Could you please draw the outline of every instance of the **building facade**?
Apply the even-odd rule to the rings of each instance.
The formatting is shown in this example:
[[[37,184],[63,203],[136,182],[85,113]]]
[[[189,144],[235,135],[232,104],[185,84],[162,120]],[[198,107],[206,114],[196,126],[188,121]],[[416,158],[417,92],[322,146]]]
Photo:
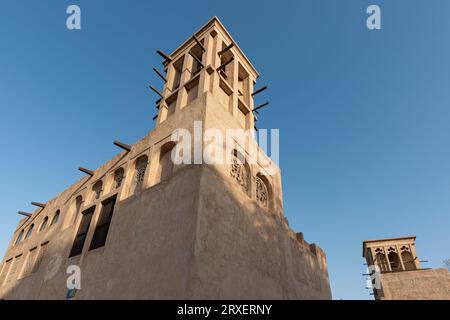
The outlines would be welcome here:
[[[125,150],[92,172],[74,184],[19,223],[0,267],[0,298],[7,299],[307,299],[331,299],[325,254],[317,245],[307,243],[301,234],[291,230],[284,216],[280,170],[266,155],[255,157],[246,145],[233,139],[236,149],[222,148],[231,162],[207,164],[196,159],[195,148],[208,148],[204,140],[194,142],[192,153],[193,163],[174,163],[170,156],[177,145],[172,136],[181,128],[195,136],[195,131],[211,129],[223,134],[229,129],[253,129],[255,124],[253,93],[258,73],[218,19],[214,17],[172,53],[164,55],[164,87],[157,102],[156,127],[144,138],[131,146],[122,146]],[[81,271],[81,290],[67,290],[68,266],[78,266]],[[263,163],[270,163],[271,173]]]
[[[449,270],[444,268],[438,269],[422,268],[416,250],[415,243],[416,237],[404,237],[397,238],[374,240],[368,240],[363,242],[363,257],[366,259],[368,266],[376,266],[379,271],[379,278],[373,277],[372,285],[375,299],[380,300],[450,300],[450,274]],[[371,270],[372,274],[376,270]]]

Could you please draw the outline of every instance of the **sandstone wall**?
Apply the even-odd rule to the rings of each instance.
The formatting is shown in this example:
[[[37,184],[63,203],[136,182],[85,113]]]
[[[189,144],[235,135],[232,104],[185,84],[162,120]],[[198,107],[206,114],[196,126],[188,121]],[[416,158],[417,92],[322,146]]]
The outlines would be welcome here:
[[[386,273],[381,275],[381,281],[383,293],[380,299],[391,300],[450,300],[450,272],[446,269],[421,269],[423,270],[408,271],[392,273]]]

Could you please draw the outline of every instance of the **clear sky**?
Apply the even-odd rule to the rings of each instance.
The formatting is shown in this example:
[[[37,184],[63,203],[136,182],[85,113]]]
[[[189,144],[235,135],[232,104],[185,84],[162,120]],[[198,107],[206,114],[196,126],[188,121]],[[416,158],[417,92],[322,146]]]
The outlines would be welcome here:
[[[46,202],[81,177],[78,166],[95,168],[120,151],[111,144],[116,138],[131,144],[153,129],[155,95],[145,87],[147,83],[162,84],[150,67],[160,65],[161,58],[154,51],[159,48],[169,53],[213,16],[217,15],[261,74],[258,84],[270,87],[258,100],[269,99],[272,104],[260,113],[259,128],[280,128],[280,165],[282,170],[285,211],[293,230],[304,232],[306,241],[318,243],[327,253],[331,285],[334,299],[371,299],[365,285],[361,245],[364,239],[418,235],[417,246],[420,260],[429,260],[425,267],[440,267],[444,258],[450,257],[450,86],[450,4],[449,0],[417,1],[347,0],[261,1],[106,1],[64,0],[44,1],[0,0],[0,177],[0,254],[3,255],[19,218],[17,210],[33,210],[29,201]],[[77,32],[66,30],[66,7],[72,3],[81,6],[83,28]],[[370,32],[366,27],[366,8],[371,4],[379,4],[382,12],[382,30]]]

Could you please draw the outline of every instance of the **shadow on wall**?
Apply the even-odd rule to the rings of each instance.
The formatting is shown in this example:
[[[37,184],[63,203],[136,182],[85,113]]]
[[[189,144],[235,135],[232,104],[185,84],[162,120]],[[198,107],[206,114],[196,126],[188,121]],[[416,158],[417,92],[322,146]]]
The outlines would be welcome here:
[[[272,208],[262,207],[260,202],[243,188],[238,187],[242,180],[237,178],[231,179],[225,176],[223,171],[215,170],[213,166],[203,167],[201,195],[205,198],[200,203],[199,230],[197,234],[197,242],[200,246],[197,251],[205,253],[206,257],[200,258],[197,264],[209,278],[204,279],[204,286],[201,291],[206,293],[210,287],[207,283],[221,283],[228,286],[224,279],[231,277],[234,282],[234,286],[228,285],[229,289],[241,286],[241,291],[245,291],[241,284],[249,280],[248,287],[256,288],[253,282],[261,281],[266,282],[268,293],[254,292],[248,293],[258,298],[287,299],[331,299],[331,293],[326,266],[325,254],[314,244],[309,245],[303,238],[303,234],[295,234],[289,227],[284,217],[274,213]],[[218,298],[246,298],[241,296],[242,292],[236,292],[235,297],[231,294]],[[196,296],[193,298],[214,298],[214,292],[209,296]],[[283,293],[275,294],[277,286]],[[232,278],[237,274],[239,278]]]
[[[206,199],[201,206],[208,214],[199,214],[200,228],[197,232],[198,242],[205,255],[196,263],[201,265],[203,259],[209,261],[198,276],[206,282],[214,279],[213,283],[228,286],[224,279],[235,282],[240,280],[233,277],[233,269],[243,269],[257,277],[272,278],[274,283],[282,283],[282,298],[293,298],[302,295],[301,291],[308,289],[326,293],[329,289],[328,277],[325,264],[320,253],[292,231],[283,218],[272,212],[273,206],[265,205],[272,201],[273,196],[270,184],[262,176],[258,177],[265,183],[266,196],[246,191],[242,184],[242,178],[226,176],[213,166],[203,165],[201,174],[206,193],[210,199],[224,199],[219,203]],[[63,230],[61,223],[58,227],[56,238],[51,239],[52,243],[47,250],[38,270],[30,276],[15,281],[14,285],[7,287],[0,293],[2,297],[12,296],[19,299],[32,298],[27,295],[30,289],[38,294],[34,298],[39,299],[42,286],[53,287],[56,299],[65,299],[66,285],[66,269],[69,263],[69,253],[78,224],[74,223],[69,227]],[[174,171],[171,163],[171,170],[161,168],[160,182],[125,200],[127,206],[140,197],[155,196],[170,185],[181,185],[180,181],[184,171],[197,169],[198,165],[185,165]],[[161,163],[166,163],[165,158],[168,153],[163,147],[159,156]],[[80,256],[80,266],[89,263],[89,257]],[[112,216],[110,237],[113,237],[115,219]],[[166,241],[170,241],[174,234],[167,233]],[[171,205],[171,197],[167,197],[167,206]],[[208,254],[215,255],[213,260],[208,258]],[[220,263],[227,263],[226,268],[221,267]],[[140,271],[129,269],[130,274]],[[258,183],[253,183],[254,188],[258,188]],[[131,232],[130,237],[137,236]],[[229,291],[225,294],[232,295]]]

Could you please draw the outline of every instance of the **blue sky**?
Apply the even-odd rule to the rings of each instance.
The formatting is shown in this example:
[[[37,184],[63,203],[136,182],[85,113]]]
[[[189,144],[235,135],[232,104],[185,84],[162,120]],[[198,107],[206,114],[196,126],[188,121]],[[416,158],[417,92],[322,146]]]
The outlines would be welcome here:
[[[285,212],[294,230],[304,232],[307,241],[318,243],[327,253],[331,285],[334,299],[371,299],[365,286],[361,244],[364,239],[416,235],[419,258],[427,260],[426,267],[440,267],[444,258],[449,258],[450,228],[450,36],[450,1],[317,0],[291,1],[99,1],[45,1],[1,0],[0,6],[0,134],[2,138],[0,164],[0,254],[3,255],[19,218],[17,210],[32,210],[30,201],[45,202],[81,177],[78,166],[95,168],[119,152],[111,143],[115,138],[132,144],[153,129],[155,95],[146,88],[146,83],[161,83],[150,68],[162,61],[155,53],[157,47],[169,53],[214,15],[218,16],[262,75],[257,84],[270,86],[264,95],[272,104],[260,113],[259,128],[280,128],[280,165],[282,169]],[[67,5],[78,4],[82,12],[82,31],[68,31],[65,26]],[[382,11],[382,31],[369,31],[365,24],[368,4],[378,4]]]

